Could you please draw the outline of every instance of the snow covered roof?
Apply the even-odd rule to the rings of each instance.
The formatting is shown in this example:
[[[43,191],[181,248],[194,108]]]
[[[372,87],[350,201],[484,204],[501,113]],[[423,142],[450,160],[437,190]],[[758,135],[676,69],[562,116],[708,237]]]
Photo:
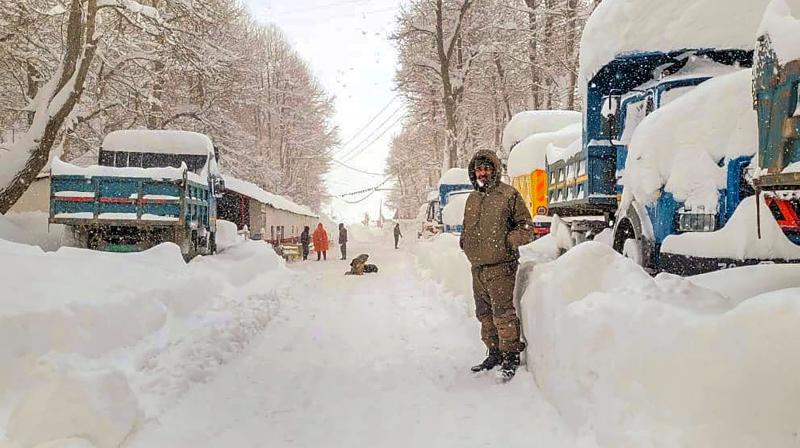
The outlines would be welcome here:
[[[661,187],[674,195],[677,201],[685,202],[688,207],[702,206],[709,213],[715,212],[718,204],[718,190],[725,187],[727,166],[719,166],[719,162],[746,155],[754,155],[758,147],[757,115],[752,108],[751,88],[752,70],[746,69],[709,80],[646,117],[640,124],[632,137],[623,178],[625,184],[623,208],[633,198],[642,203],[650,203],[655,200]]]
[[[800,14],[800,0],[773,0],[770,4],[765,13],[758,32],[759,35],[768,35],[772,44],[772,47],[781,64],[785,64],[794,60],[800,59]]]
[[[670,51],[695,48],[741,49],[754,49],[756,33],[769,0],[604,0],[595,10],[585,26],[581,41],[579,81],[584,92],[589,80],[605,65],[618,55],[643,51]]]
[[[122,152],[143,152],[165,154],[181,154],[206,155],[213,153],[213,144],[207,135],[193,132],[176,130],[158,130],[138,129],[136,130],[122,130],[109,133],[103,141],[102,148],[107,151]]]
[[[306,206],[299,205],[287,198],[266,191],[254,184],[228,175],[223,175],[225,183],[225,188],[271,206],[277,209],[288,211],[292,213],[317,218],[320,217]]]
[[[556,110],[535,110],[533,111],[525,111],[515,114],[506,126],[503,133],[502,142],[503,148],[508,152],[515,145],[530,136],[537,133],[552,132],[573,124],[581,122],[581,115],[578,111]]]
[[[463,168],[451,168],[443,174],[439,182],[439,186],[444,185],[471,185],[471,183],[467,170]]]
[[[562,147],[567,146],[576,141],[581,139],[582,125],[578,122],[559,129],[553,132],[536,133],[519,142],[512,150],[508,160],[508,173],[510,177],[515,177],[528,174],[537,169],[544,170],[548,146],[553,145]]]

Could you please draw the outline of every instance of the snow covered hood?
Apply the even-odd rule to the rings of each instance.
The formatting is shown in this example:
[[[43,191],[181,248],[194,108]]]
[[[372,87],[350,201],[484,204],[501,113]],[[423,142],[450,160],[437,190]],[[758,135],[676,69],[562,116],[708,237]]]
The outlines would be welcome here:
[[[549,132],[554,132],[567,126],[581,122],[581,115],[578,111],[556,110],[535,110],[533,111],[525,111],[515,114],[506,126],[503,133],[502,142],[503,149],[508,152],[517,144],[533,134]]]
[[[716,212],[718,204],[718,190],[725,187],[727,166],[723,162],[742,156],[754,155],[758,147],[757,115],[752,108],[751,87],[752,77],[751,70],[746,69],[709,80],[667,105],[650,114],[640,123],[631,141],[624,177],[623,209],[633,199],[645,204],[655,201],[661,188],[673,194],[677,201],[685,202],[687,207],[695,208],[701,206],[710,213]]]
[[[516,145],[509,156],[508,163],[508,172],[509,176],[514,177],[529,174],[534,170],[539,169],[544,170],[546,157],[548,148],[552,145],[560,147],[564,147],[569,145],[576,141],[580,141],[582,127],[579,122],[562,128],[554,132],[547,132],[534,134],[524,139]]]
[[[458,194],[455,194],[451,196],[448,203],[442,211],[442,219],[444,224],[452,226],[462,225],[463,221],[466,203],[469,193],[462,193]]]
[[[207,135],[193,132],[176,130],[152,130],[140,129],[138,130],[122,130],[109,133],[103,141],[102,147],[104,151],[121,152],[143,152],[165,154],[183,154],[204,155],[213,154],[213,144]]]
[[[618,55],[643,51],[670,51],[693,48],[741,49],[748,50],[753,49],[759,24],[770,0],[604,0],[596,9],[586,24],[581,41],[579,82],[583,86],[582,90],[600,69]]]
[[[252,183],[232,177],[224,174],[225,188],[249,197],[278,209],[301,215],[317,218],[320,217],[312,212],[308,207],[297,204],[282,196],[267,192],[256,185]]]
[[[800,0],[773,0],[770,4],[764,16],[758,32],[759,36],[763,35],[767,35],[772,43],[772,47],[780,63],[785,64],[794,60],[800,59],[800,19]]]

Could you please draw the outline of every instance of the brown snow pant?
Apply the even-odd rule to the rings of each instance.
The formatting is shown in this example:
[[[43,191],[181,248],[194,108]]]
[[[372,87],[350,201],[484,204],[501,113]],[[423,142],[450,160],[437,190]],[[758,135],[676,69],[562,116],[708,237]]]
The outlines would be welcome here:
[[[502,351],[513,352],[520,352],[525,348],[520,339],[520,323],[513,304],[513,296],[518,265],[516,262],[487,266],[476,266],[472,267],[473,291],[476,308],[476,315],[481,325],[481,339],[488,348],[498,348]]]

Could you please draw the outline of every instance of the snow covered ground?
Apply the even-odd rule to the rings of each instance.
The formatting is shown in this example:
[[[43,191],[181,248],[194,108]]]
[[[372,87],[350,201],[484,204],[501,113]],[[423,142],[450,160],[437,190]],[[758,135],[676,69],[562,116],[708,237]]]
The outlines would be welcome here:
[[[577,440],[562,424],[557,412],[540,396],[531,375],[523,375],[506,385],[497,384],[493,375],[471,376],[468,367],[484,357],[476,320],[466,312],[465,297],[450,292],[418,273],[407,249],[394,250],[390,239],[376,232],[350,228],[357,242],[348,249],[354,254],[366,252],[381,271],[361,277],[343,275],[348,263],[336,260],[295,264],[289,266],[301,279],[292,295],[281,301],[280,310],[258,341],[209,383],[194,389],[174,409],[147,425],[131,439],[130,447],[176,446],[297,447],[396,447],[421,446],[437,447],[526,446],[568,447],[593,446]]]
[[[361,277],[342,275],[349,267],[334,248],[329,261],[286,264],[263,242],[240,242],[228,234],[225,252],[184,264],[176,247],[167,244],[139,254],[112,254],[69,249],[46,252],[37,247],[0,240],[0,281],[4,286],[0,308],[0,447],[184,447],[450,446],[643,447],[800,447],[796,399],[800,391],[795,341],[800,337],[799,266],[754,266],[686,279],[670,275],[650,276],[602,243],[581,243],[556,260],[555,237],[545,237],[523,248],[517,297],[528,347],[526,368],[510,384],[496,384],[493,374],[473,376],[467,369],[484,355],[473,313],[469,267],[453,234],[427,240],[405,239],[395,251],[390,231],[351,225],[350,256],[365,252],[381,271]]]

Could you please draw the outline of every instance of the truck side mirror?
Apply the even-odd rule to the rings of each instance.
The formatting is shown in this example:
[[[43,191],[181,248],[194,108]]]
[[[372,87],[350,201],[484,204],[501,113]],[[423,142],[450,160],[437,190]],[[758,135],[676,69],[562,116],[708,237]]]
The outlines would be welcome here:
[[[214,177],[213,182],[213,187],[214,197],[218,199],[222,198],[224,194],[225,190],[225,183],[223,177]]]

